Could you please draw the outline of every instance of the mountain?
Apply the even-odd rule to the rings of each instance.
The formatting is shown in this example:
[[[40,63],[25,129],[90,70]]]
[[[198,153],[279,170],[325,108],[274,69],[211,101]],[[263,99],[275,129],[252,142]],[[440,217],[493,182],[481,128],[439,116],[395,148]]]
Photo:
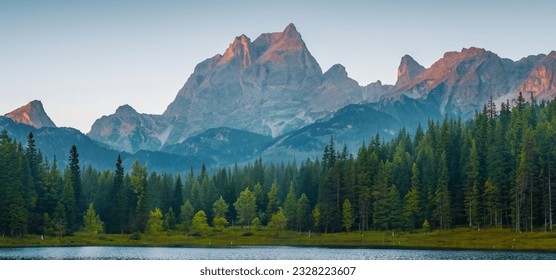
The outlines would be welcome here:
[[[328,117],[341,108],[350,104],[356,104],[378,99],[378,95],[387,92],[381,84],[377,86],[373,85],[365,88],[349,77],[344,67],[336,64],[324,74],[316,60],[311,54],[297,29],[293,24],[289,24],[282,32],[266,33],[261,35],[253,41],[245,35],[237,36],[222,55],[218,54],[198,64],[174,100],[162,115],[149,115],[119,111],[96,121],[88,135],[96,140],[107,144],[114,148],[134,152],[142,149],[155,150],[181,143],[190,137],[212,128],[226,127],[272,137],[277,137],[301,128],[322,118]]]
[[[164,118],[158,115],[141,114],[128,105],[123,105],[118,108],[115,114],[108,116],[103,116],[94,123],[91,130],[88,134],[91,138],[104,143],[115,149],[132,153],[142,150],[156,151],[161,149],[167,138],[171,127],[167,127]]]
[[[473,47],[447,53],[427,69],[408,55],[402,56],[398,69],[398,77],[395,85],[387,85],[379,81],[363,86],[349,77],[347,69],[339,63],[324,72],[311,54],[296,27],[291,23],[281,32],[265,33],[253,40],[244,35],[237,36],[226,50],[199,63],[162,115],[141,114],[127,105],[121,106],[114,114],[102,117],[93,124],[88,136],[112,149],[134,153],[142,151],[162,152],[182,156],[194,156],[221,165],[247,160],[261,156],[281,160],[293,157],[298,158],[321,153],[332,134],[340,144],[345,143],[354,150],[365,140],[379,132],[383,138],[392,137],[402,126],[411,132],[421,123],[446,116],[456,116],[466,120],[492,98],[499,102],[513,100],[520,91],[527,97],[530,92],[539,100],[556,98],[556,53],[532,55],[517,61],[503,58],[488,50]]]
[[[248,161],[261,155],[264,151],[273,141],[271,137],[250,132],[233,129],[232,128],[212,128],[200,134],[190,137],[182,143],[166,146],[163,151],[171,154],[188,155],[192,155],[199,154],[210,159],[219,166],[226,166],[242,162]]]
[[[199,64],[178,94],[175,99],[168,107],[163,116],[170,118],[175,125],[170,137],[169,142],[180,142],[190,136],[215,127],[227,127],[244,130],[274,137],[302,127],[339,108],[333,105],[327,107],[332,109],[307,110],[318,97],[317,88],[322,85],[323,75],[320,66],[308,50],[295,26],[291,24],[282,32],[261,34],[254,42],[244,35],[237,37],[223,55],[217,55]],[[343,105],[348,105],[347,100]]]
[[[131,154],[114,150],[107,147],[103,144],[95,141],[83,134],[78,130],[71,128],[46,127],[38,128],[28,125],[16,122],[9,118],[0,116],[0,130],[7,130],[11,138],[16,140],[24,145],[27,143],[27,137],[30,132],[33,133],[37,148],[51,161],[56,157],[59,167],[67,166],[68,162],[68,157],[71,146],[74,145],[78,148],[80,163],[82,167],[90,165],[98,170],[113,169],[118,155],[122,156],[124,166],[126,170],[130,170],[133,163],[137,160],[142,164],[147,165],[150,171],[155,170],[158,172],[184,172],[192,168],[199,169],[203,162],[210,166],[214,166],[215,163],[209,158],[192,155],[178,155],[161,152],[142,151],[135,154]]]
[[[459,116],[465,119],[470,118],[476,110],[480,110],[483,105],[491,98],[495,99],[504,98],[513,99],[520,90],[520,85],[527,79],[534,85],[536,80],[544,78],[538,76],[544,72],[541,68],[538,73],[532,72],[534,67],[543,67],[538,65],[545,56],[544,55],[532,56],[515,62],[511,60],[501,58],[496,54],[486,50],[472,47],[468,49],[464,48],[459,52],[448,52],[439,60],[409,81],[404,77],[402,81],[398,81],[397,86],[390,92],[382,96],[382,101],[397,100],[403,95],[416,99],[427,100],[438,103],[438,109],[441,114],[447,114],[451,116]],[[542,94],[543,99],[556,96],[556,89],[551,89],[546,93]],[[554,61],[549,60],[544,67],[554,65]],[[544,85],[547,89],[551,87]]]
[[[353,104],[345,107],[334,114],[330,119],[322,120],[276,139],[273,144],[266,149],[262,155],[265,160],[269,160],[277,162],[294,159],[301,160],[319,158],[322,154],[323,149],[329,142],[331,136],[334,136],[335,142],[340,145],[345,144],[351,152],[356,152],[359,147],[377,133],[381,134],[383,139],[389,139],[402,127],[403,123],[388,114],[379,111],[368,104]]]
[[[35,100],[11,112],[6,114],[5,117],[9,118],[19,123],[26,124],[32,126],[36,128],[49,127],[57,127],[54,123],[46,113],[43,106],[42,101]]]

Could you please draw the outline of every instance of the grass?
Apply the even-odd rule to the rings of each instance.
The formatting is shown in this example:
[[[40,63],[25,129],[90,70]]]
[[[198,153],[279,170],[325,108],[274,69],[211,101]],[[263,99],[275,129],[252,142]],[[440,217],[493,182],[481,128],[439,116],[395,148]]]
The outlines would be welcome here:
[[[42,241],[40,236],[28,235],[22,238],[12,238],[0,237],[0,247],[68,246],[157,246],[212,247],[257,246],[327,246],[350,247],[399,248],[459,249],[527,250],[556,251],[556,233],[536,232],[516,233],[509,229],[499,229],[491,228],[478,231],[476,229],[462,228],[424,233],[410,233],[406,232],[394,233],[387,231],[346,232],[325,234],[304,232],[284,231],[277,234],[268,230],[238,229],[227,228],[222,232],[212,232],[206,236],[187,236],[179,232],[164,233],[157,235],[150,235],[142,234],[133,238],[131,234],[105,234],[91,235],[80,232],[76,232],[73,236],[59,237],[45,237]]]

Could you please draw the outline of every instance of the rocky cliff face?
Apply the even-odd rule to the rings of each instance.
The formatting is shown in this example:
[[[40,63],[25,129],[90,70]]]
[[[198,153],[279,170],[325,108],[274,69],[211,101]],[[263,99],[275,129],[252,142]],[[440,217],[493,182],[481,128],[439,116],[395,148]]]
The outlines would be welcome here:
[[[395,89],[384,96],[386,100],[397,100],[403,95],[417,99],[429,100],[439,104],[439,109],[442,114],[455,115],[467,118],[471,116],[475,110],[479,110],[490,98],[497,99],[503,97],[511,98],[519,92],[519,85],[537,64],[538,57],[531,57],[515,62],[508,59],[503,59],[491,52],[478,48],[463,49],[459,52],[448,52],[440,59],[409,82],[399,82]],[[534,78],[539,75],[533,74]],[[556,92],[552,92],[552,97]]]
[[[215,127],[228,127],[245,130],[265,135],[277,136],[312,122],[322,115],[320,111],[314,112],[306,110],[319,94],[315,90],[323,83],[322,70],[310,53],[294,25],[290,24],[283,32],[263,34],[253,42],[244,35],[237,37],[222,56],[218,55],[198,65],[193,73],[163,115],[175,123],[169,141],[173,143],[180,142],[190,136]]]
[[[527,77],[519,87],[519,91],[523,93],[525,97],[529,97],[531,92],[538,100],[548,100],[553,99],[556,95],[556,51],[553,51],[537,63],[534,67],[527,76]]]
[[[223,54],[218,54],[198,64],[174,100],[162,115],[152,115],[140,114],[128,106],[120,107],[115,114],[103,117],[95,122],[89,136],[116,149],[132,152],[143,150],[163,150],[177,154],[194,151],[191,147],[207,147],[213,145],[214,151],[222,148],[222,142],[206,141],[206,132],[227,129],[235,132],[230,135],[249,135],[242,132],[254,133],[259,138],[271,137],[275,139],[281,139],[319,121],[315,129],[352,135],[364,135],[355,131],[360,128],[366,134],[388,131],[395,131],[394,124],[413,126],[429,117],[440,117],[444,114],[469,118],[491,98],[501,101],[512,99],[521,91],[527,97],[530,91],[539,99],[553,99],[556,95],[556,51],[546,55],[530,56],[517,61],[501,58],[494,53],[480,48],[465,48],[458,52],[448,52],[427,70],[408,55],[402,57],[398,70],[398,79],[395,85],[385,85],[378,81],[363,87],[349,77],[348,72],[342,65],[336,64],[323,73],[316,59],[312,56],[295,26],[291,23],[281,32],[262,34],[253,41],[245,35],[237,36]],[[321,126],[331,119],[338,120],[337,112],[348,105],[373,103],[363,110],[345,110],[341,115],[343,121],[352,118],[362,121],[350,123],[345,131],[337,127],[331,130]],[[395,119],[377,131],[369,131],[363,120],[349,115],[365,111],[374,118],[381,118],[383,113]],[[369,119],[370,122],[381,123],[379,119]]]
[[[413,80],[426,69],[418,63],[409,55],[406,55],[402,57],[398,70],[397,81],[394,87],[400,88],[408,84]]]
[[[281,32],[263,34],[253,41],[244,35],[236,37],[223,54],[216,55],[198,64],[175,99],[161,116],[145,115],[136,113],[124,115],[124,110],[120,110],[113,115],[101,118],[93,125],[89,135],[95,139],[117,148],[132,152],[142,149],[158,150],[163,146],[179,143],[210,128],[227,127],[274,137],[293,131],[332,114],[344,106],[373,99],[384,92],[382,85],[365,89],[349,78],[344,67],[337,64],[324,74],[316,60],[310,53],[295,26],[290,24]]]
[[[95,140],[102,142],[117,150],[129,152],[133,153],[140,150],[160,150],[162,146],[169,134],[169,127],[165,121],[161,116],[154,115],[140,114],[127,104],[119,107],[113,115],[107,116],[103,116],[94,123],[88,136]]]
[[[32,126],[36,128],[49,127],[57,127],[54,123],[46,113],[43,106],[42,101],[35,100],[5,115],[6,117],[11,119],[16,122]]]

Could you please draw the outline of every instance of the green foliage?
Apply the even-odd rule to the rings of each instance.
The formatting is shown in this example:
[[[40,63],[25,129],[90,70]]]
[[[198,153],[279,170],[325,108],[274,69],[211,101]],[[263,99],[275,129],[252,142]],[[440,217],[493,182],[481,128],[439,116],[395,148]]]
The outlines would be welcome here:
[[[297,203],[296,224],[297,229],[300,231],[306,231],[310,229],[311,227],[311,215],[310,202],[306,194],[302,193]]]
[[[427,219],[425,219],[421,227],[422,231],[425,232],[429,232],[430,230],[430,225]]]
[[[270,221],[267,226],[268,229],[272,231],[277,235],[285,228],[287,222],[287,218],[284,213],[280,208],[277,213],[273,214]]]
[[[135,232],[131,234],[129,238],[131,240],[141,240],[141,233],[137,232]]]
[[[104,233],[104,224],[101,220],[99,216],[94,209],[93,203],[90,203],[87,210],[85,215],[83,218],[84,223],[83,226],[83,231],[87,233],[92,234]]]
[[[176,223],[175,213],[174,212],[172,207],[170,207],[167,213],[164,214],[163,229],[164,230],[166,231],[175,229]]]
[[[134,227],[141,232],[143,232],[146,230],[149,217],[149,210],[147,174],[147,167],[141,166],[139,162],[135,161],[132,167],[132,171],[130,176],[131,182],[131,187],[133,191],[136,198]]]
[[[222,196],[220,196],[220,197],[213,205],[213,210],[214,216],[215,218],[220,217],[225,218],[229,208],[228,204],[225,202]]]
[[[185,200],[187,201],[180,207],[180,222],[183,224],[184,228],[184,233],[188,232],[191,226],[193,217],[195,213],[194,209],[189,200]]]
[[[146,233],[150,234],[151,235],[155,235],[160,234],[163,228],[163,215],[161,210],[157,207],[152,211],[149,212],[149,216],[148,220]]]
[[[256,217],[252,220],[251,225],[254,229],[258,229],[261,223],[260,219],[257,217]]]
[[[239,197],[234,204],[234,206],[238,214],[238,222],[243,225],[248,226],[251,221],[255,218],[256,214],[256,201],[254,195],[247,187],[243,192],[241,192]]]
[[[355,220],[355,218],[353,214],[352,207],[350,202],[347,198],[343,203],[342,210],[343,216],[342,220],[342,224],[344,229],[349,232],[351,229]]]
[[[207,218],[206,213],[202,210],[201,210],[197,212],[193,218],[192,223],[191,229],[193,234],[196,235],[200,236],[204,236],[208,234],[210,230],[209,226],[207,222]]]
[[[71,147],[68,167],[59,171],[56,159],[49,161],[37,146],[35,136],[30,132],[26,145],[11,140],[6,130],[0,136],[0,236],[22,237],[26,234],[41,234],[63,237],[74,233],[87,219],[87,204],[94,202],[96,216],[106,223],[106,233],[145,232],[149,226],[150,210],[158,208],[164,213],[162,223],[164,230],[183,229],[187,234],[191,229],[195,212],[203,210],[206,220],[216,223],[216,218],[223,217],[233,225],[268,224],[282,206],[287,228],[302,231],[338,232],[346,229],[413,230],[428,226],[428,230],[442,230],[459,226],[511,228],[518,232],[545,229],[551,232],[553,227],[552,187],[556,173],[556,128],[556,101],[528,104],[521,95],[516,104],[504,103],[498,112],[492,100],[468,122],[446,118],[441,121],[430,120],[423,126],[419,125],[413,138],[403,127],[389,142],[377,134],[353,156],[346,148],[337,151],[333,137],[326,146],[321,159],[279,164],[273,163],[264,164],[260,158],[253,164],[223,168],[210,175],[204,166],[197,175],[193,166],[184,183],[178,175],[153,172],[147,173],[147,166],[135,161],[129,173],[125,173],[121,156],[117,157],[115,170],[98,171],[89,166],[81,166],[76,146]],[[351,207],[343,207],[347,200]]]
[[[320,227],[320,220],[321,214],[320,209],[320,205],[318,205],[313,209],[312,213],[314,224],[312,225],[316,228]]]
[[[228,225],[228,221],[223,217],[215,217],[213,221],[214,226],[217,232],[222,232],[227,225]]]
[[[297,199],[295,195],[295,191],[293,182],[291,182],[288,194],[287,195],[284,205],[284,213],[288,221],[287,225],[288,229],[292,229],[295,228],[296,219],[297,211]]]
[[[278,197],[278,183],[276,179],[275,179],[268,193],[268,201],[266,213],[267,217],[271,217],[272,215],[278,211],[280,203]]]

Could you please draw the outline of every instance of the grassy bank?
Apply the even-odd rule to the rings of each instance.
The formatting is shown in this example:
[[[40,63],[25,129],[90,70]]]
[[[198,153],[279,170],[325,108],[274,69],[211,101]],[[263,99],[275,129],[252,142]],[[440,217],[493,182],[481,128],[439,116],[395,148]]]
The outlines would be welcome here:
[[[183,235],[179,232],[164,233],[159,235],[149,235],[143,234],[133,237],[129,234],[108,234],[90,235],[83,233],[76,233],[72,236],[60,237],[45,237],[41,240],[41,236],[31,235],[20,238],[0,238],[0,247],[57,246],[181,246],[204,247],[262,246],[335,246],[358,247],[393,248],[471,249],[524,250],[556,250],[556,233],[536,232],[516,233],[508,229],[485,229],[480,231],[464,228],[424,233],[395,233],[383,231],[375,231],[325,234],[302,232],[284,231],[277,235],[273,232],[262,230],[237,229],[233,230],[229,228],[221,232],[215,232],[203,237]]]

